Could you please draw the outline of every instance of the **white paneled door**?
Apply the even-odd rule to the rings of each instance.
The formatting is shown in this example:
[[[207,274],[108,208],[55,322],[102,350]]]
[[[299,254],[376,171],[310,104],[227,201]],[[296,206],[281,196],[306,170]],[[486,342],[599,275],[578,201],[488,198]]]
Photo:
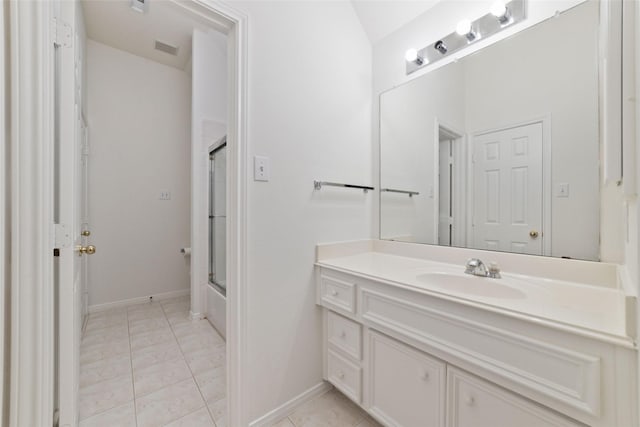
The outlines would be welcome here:
[[[55,173],[55,183],[54,220],[56,225],[57,276],[55,280],[57,285],[56,314],[57,321],[56,336],[57,403],[60,426],[75,426],[78,422],[79,355],[83,317],[86,312],[86,257],[94,252],[94,248],[88,244],[88,213],[86,201],[88,164],[87,130],[82,114],[83,87],[82,46],[77,31],[77,14],[82,12],[76,1],[59,1],[54,3],[56,12],[55,20],[56,41],[53,46],[55,54]]]
[[[529,254],[543,255],[543,122],[529,124],[476,135],[473,139],[473,180],[471,188],[473,203],[472,236],[474,248]]]

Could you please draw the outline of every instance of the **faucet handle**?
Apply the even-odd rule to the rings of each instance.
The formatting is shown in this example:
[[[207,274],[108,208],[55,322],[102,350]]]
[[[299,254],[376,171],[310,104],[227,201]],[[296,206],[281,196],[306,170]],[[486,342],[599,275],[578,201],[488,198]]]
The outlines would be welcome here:
[[[497,263],[498,262],[493,261],[488,264],[488,276],[492,278],[501,278],[500,271],[500,269]]]

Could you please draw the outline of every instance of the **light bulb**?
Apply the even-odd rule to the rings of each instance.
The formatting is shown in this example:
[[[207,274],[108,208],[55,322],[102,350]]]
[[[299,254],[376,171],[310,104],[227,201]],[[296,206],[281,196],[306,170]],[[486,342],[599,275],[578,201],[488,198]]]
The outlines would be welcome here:
[[[467,19],[463,19],[457,24],[456,29],[456,33],[459,35],[463,36],[469,34],[471,31],[471,21]]]
[[[490,12],[492,15],[498,18],[501,18],[505,16],[507,12],[507,8],[502,0],[496,0],[491,7]]]
[[[415,62],[418,57],[418,52],[416,49],[412,48],[411,48],[407,50],[405,54],[405,60],[408,62]]]
[[[413,48],[406,50],[405,56],[405,60],[408,62],[418,64],[416,65],[421,66],[423,65],[427,62],[424,58],[419,55],[417,50]]]

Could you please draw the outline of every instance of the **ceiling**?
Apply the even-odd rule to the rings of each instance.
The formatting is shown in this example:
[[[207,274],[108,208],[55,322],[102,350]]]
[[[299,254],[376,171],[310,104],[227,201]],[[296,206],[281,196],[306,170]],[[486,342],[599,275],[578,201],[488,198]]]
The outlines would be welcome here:
[[[400,28],[438,3],[441,0],[351,0],[353,6],[364,29],[372,44],[375,44],[382,39]]]
[[[185,69],[191,60],[191,40],[194,27],[206,31],[211,29],[211,22],[187,13],[183,9],[172,2],[160,0],[149,1],[147,13],[141,13],[131,9],[129,0],[82,0],[87,36],[91,39],[121,50],[176,68]],[[350,0],[364,30],[372,44],[374,44],[434,6],[439,0]],[[177,57],[160,51],[154,48],[156,40],[179,47]]]
[[[197,28],[206,31],[211,30],[211,24],[202,18],[194,18],[193,14],[188,14],[179,6],[167,1],[151,1],[145,14],[130,9],[130,0],[82,0],[87,35],[90,39],[127,52],[170,66],[181,69],[185,69],[191,58],[191,48],[193,29]],[[155,49],[155,40],[178,47],[177,57]]]

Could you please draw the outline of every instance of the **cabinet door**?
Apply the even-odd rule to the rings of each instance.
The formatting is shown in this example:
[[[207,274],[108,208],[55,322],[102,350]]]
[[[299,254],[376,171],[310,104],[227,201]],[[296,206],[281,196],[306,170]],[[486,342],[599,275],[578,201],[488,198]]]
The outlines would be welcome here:
[[[446,365],[440,361],[390,338],[373,331],[367,331],[367,371],[366,380],[368,409],[387,425],[402,427],[435,427],[444,426],[444,410]]]
[[[487,427],[506,426],[529,427],[577,427],[582,425],[563,417],[548,409],[486,381],[460,370],[449,367],[447,374],[448,401],[447,406],[447,427]]]

